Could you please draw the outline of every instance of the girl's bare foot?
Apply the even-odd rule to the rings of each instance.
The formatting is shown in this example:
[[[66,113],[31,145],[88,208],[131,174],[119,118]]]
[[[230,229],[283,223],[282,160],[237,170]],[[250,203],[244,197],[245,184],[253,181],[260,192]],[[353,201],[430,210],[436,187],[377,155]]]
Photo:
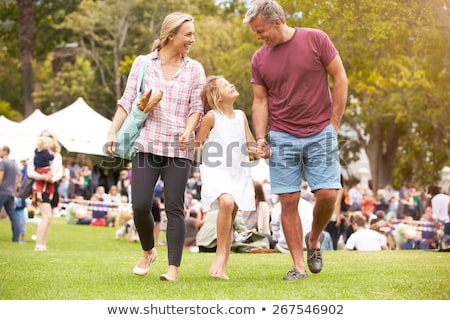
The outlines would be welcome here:
[[[213,271],[210,268],[209,273],[209,275],[213,278],[225,280],[229,280],[229,277],[224,273],[217,273]]]
[[[230,279],[229,278],[226,274],[226,262],[221,259],[217,257],[216,257],[211,266],[208,272],[211,277],[218,278],[226,280]]]

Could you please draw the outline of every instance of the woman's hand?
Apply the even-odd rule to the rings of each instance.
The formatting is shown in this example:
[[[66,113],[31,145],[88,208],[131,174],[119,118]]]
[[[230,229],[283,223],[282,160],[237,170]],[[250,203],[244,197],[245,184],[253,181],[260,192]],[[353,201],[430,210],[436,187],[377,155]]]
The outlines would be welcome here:
[[[53,178],[53,176],[52,172],[47,172],[49,173],[43,174],[41,175],[42,179],[41,180],[48,182],[52,182]]]
[[[114,153],[116,146],[116,135],[114,134],[108,134],[108,136],[106,144],[106,154],[111,157],[114,157]]]

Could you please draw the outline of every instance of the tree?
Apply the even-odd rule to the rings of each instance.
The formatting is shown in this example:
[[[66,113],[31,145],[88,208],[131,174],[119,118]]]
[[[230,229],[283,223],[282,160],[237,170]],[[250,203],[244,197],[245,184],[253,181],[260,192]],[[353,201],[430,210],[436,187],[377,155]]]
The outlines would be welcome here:
[[[19,38],[22,60],[23,90],[25,105],[25,115],[31,114],[34,109],[32,96],[33,88],[32,70],[33,52],[33,31],[34,27],[33,20],[33,8],[34,0],[17,0],[19,19]]]
[[[65,14],[75,9],[79,0],[68,0],[22,1],[0,1],[0,44],[2,52],[0,55],[1,63],[0,75],[1,83],[8,83],[0,89],[0,96],[7,101],[18,110],[26,115],[30,114],[36,107],[32,98],[32,94],[35,84],[33,66],[44,60],[49,52],[54,49],[57,44],[64,43],[71,30],[57,30],[54,25],[62,20]]]
[[[80,4],[79,9],[68,16],[60,27],[69,29],[79,36],[75,39],[82,47],[82,52],[95,66],[97,73],[97,82],[105,99],[96,101],[100,111],[107,117],[112,117],[115,108],[111,108],[122,95],[126,79],[133,60],[139,54],[145,54],[150,51],[153,40],[159,38],[160,26],[165,16],[169,13],[175,11],[185,11],[193,14],[199,11],[200,6],[210,11],[212,1],[208,2],[183,0],[149,1],[143,0],[127,1],[107,0],[103,1],[85,0]]]
[[[54,57],[51,53],[48,58],[43,64],[39,71],[38,81],[41,85],[40,90],[34,93],[34,97],[35,101],[43,106],[42,111],[48,114],[60,110],[74,102],[78,97],[88,97],[93,96],[91,84],[95,81],[95,73],[89,61],[82,57],[78,57],[73,63],[69,62],[64,63],[61,69],[55,74],[53,66]]]

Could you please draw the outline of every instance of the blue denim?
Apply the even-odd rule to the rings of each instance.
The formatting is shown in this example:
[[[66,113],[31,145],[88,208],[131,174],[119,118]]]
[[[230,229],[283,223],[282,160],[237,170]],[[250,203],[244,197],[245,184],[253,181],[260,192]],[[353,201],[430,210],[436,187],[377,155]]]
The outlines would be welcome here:
[[[4,195],[0,194],[0,210],[3,206],[11,222],[12,230],[12,240],[13,242],[17,242],[19,241],[20,227],[17,219],[15,219],[15,201],[14,196]]]
[[[321,243],[321,250],[324,251],[329,251],[334,250],[333,243],[330,233],[326,231],[322,231],[322,233],[324,236],[324,238],[322,242]]]
[[[302,172],[312,191],[320,189],[340,189],[340,169],[337,134],[331,123],[320,132],[311,136],[299,138],[283,132],[269,131],[269,143],[272,150],[272,155],[269,159],[271,187],[272,193],[277,194],[296,192],[300,191],[302,179]]]

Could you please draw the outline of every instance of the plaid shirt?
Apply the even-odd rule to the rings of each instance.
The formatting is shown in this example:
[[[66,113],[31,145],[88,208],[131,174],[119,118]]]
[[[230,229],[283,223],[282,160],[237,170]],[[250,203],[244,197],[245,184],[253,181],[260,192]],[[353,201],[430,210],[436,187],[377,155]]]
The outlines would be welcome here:
[[[118,105],[122,106],[127,113],[129,113],[136,96],[136,83],[142,59],[148,59],[148,63],[145,78],[145,93],[151,89],[156,91],[160,90],[164,92],[162,100],[149,115],[140,134],[135,143],[135,147],[138,152],[144,152],[167,157],[176,157],[189,159],[193,160],[193,151],[180,151],[178,147],[178,138],[180,134],[184,132],[188,117],[194,113],[199,113],[203,115],[203,108],[200,95],[206,81],[205,71],[200,63],[187,57],[183,58],[182,64],[173,79],[168,81],[164,79],[160,61],[158,57],[157,49],[148,55],[137,57],[132,66],[123,95],[118,101]]]

